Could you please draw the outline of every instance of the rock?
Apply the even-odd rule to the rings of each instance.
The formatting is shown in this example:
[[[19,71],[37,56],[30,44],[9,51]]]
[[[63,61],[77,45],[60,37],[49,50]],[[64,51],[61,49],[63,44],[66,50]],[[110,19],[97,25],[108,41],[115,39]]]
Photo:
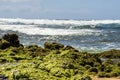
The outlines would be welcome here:
[[[72,50],[76,52],[80,52],[79,51],[71,46],[68,45],[62,49],[65,50]]]
[[[9,47],[10,47],[10,43],[7,41],[5,40],[3,41],[4,40],[0,41],[0,49],[5,49]]]
[[[10,47],[10,46],[14,47],[18,47],[23,46],[19,43],[18,36],[16,34],[12,33],[10,34],[5,34],[2,38],[1,40],[0,38],[0,49],[5,49]]]
[[[46,54],[46,52],[43,48],[36,45],[30,45],[26,47],[25,47],[24,51],[25,49],[26,51],[32,53],[30,54],[32,57],[41,56],[45,56]]]
[[[30,46],[26,46],[26,48],[24,48],[30,51],[35,51],[38,47],[38,45],[28,45]]]
[[[5,34],[2,38],[7,41],[10,42],[16,40],[18,40],[18,36],[17,35],[13,33],[8,33],[10,34]]]
[[[53,42],[46,42],[44,43],[44,47],[45,49],[54,50],[58,50],[64,48],[64,45],[59,43]]]
[[[113,50],[105,51],[99,54],[101,55],[98,55],[102,58],[113,59],[119,59],[120,57],[120,50],[119,50],[111,49]]]
[[[1,42],[2,40],[1,46],[5,46],[2,48],[6,48],[11,46],[14,47],[19,47],[20,45],[18,38],[18,35],[17,35],[13,33],[8,33],[10,34],[6,34],[2,37]]]
[[[89,76],[84,76],[84,77],[79,80],[91,80],[93,79]]]
[[[0,80],[7,80],[7,78],[4,74],[0,74]]]

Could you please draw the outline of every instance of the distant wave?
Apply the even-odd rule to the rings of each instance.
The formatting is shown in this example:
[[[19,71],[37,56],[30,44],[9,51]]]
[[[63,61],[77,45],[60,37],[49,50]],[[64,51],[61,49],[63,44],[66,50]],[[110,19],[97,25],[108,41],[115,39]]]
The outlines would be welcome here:
[[[78,26],[85,25],[91,25],[106,24],[120,24],[120,20],[93,20],[89,21],[81,20],[56,20],[42,19],[19,19],[21,18],[15,19],[7,19],[1,18],[0,21],[0,23],[4,23],[2,24],[6,23],[10,23],[13,24],[11,23],[16,24],[16,23],[19,24],[33,25],[32,24],[36,25],[34,24],[39,25],[44,25],[42,24],[49,25],[74,25]]]
[[[91,25],[85,25],[75,26],[71,26],[68,28],[73,29],[120,29],[120,24],[116,23],[117,24],[113,23],[111,24],[103,24]]]

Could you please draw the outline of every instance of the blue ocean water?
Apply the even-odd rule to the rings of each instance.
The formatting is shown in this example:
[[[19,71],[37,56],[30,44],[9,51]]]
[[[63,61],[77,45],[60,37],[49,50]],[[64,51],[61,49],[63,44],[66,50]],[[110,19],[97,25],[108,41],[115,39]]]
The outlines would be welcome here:
[[[0,19],[0,36],[1,38],[4,34],[13,32],[19,35],[20,42],[26,46],[29,45],[36,44],[42,46],[43,46],[44,42],[47,41],[54,41],[59,42],[65,45],[70,45],[82,51],[86,51],[95,52],[103,51],[113,49],[120,49],[120,20],[93,20],[89,21],[81,20],[57,20],[39,19]]]

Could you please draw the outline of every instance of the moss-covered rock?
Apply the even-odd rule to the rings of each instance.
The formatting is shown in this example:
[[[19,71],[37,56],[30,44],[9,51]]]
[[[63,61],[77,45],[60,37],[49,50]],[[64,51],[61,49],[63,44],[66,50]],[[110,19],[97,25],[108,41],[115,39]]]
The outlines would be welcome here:
[[[70,46],[65,46],[62,44],[55,42],[45,42],[44,47],[44,48],[41,47],[37,45],[30,45],[25,47],[21,44],[19,43],[18,36],[15,34],[7,34],[1,39],[0,40],[0,73],[5,75],[8,76],[8,80],[15,80],[13,79],[19,80],[17,79],[26,80],[91,80],[91,78],[90,76],[107,77],[116,77],[120,76],[120,66],[119,61],[120,63],[119,56],[119,50],[116,50],[106,51],[99,54],[93,54],[86,52],[81,52],[75,49],[74,47]],[[117,64],[113,59],[113,58],[117,58]],[[102,60],[103,58],[104,60],[104,61]],[[109,59],[112,58],[111,60]]]
[[[0,42],[0,49],[5,49],[9,47],[10,47],[10,43],[8,41],[1,39]]]
[[[92,80],[92,78],[91,77],[87,75],[87,76],[82,77],[80,80]]]
[[[34,57],[41,56],[41,57],[46,55],[48,53],[44,50],[46,49],[43,49],[43,48],[36,45],[31,45],[24,48],[24,50],[30,54],[30,56]]]
[[[2,38],[10,43],[11,46],[15,47],[19,47],[20,45],[18,38],[18,35],[17,35],[13,33],[8,33],[10,34],[5,34]]]
[[[104,72],[99,72],[98,75],[98,77],[102,78],[107,76],[105,74],[107,73]]]
[[[89,70],[89,72],[93,72],[98,73],[98,69],[95,67],[91,67]]]
[[[8,33],[10,34],[5,34],[2,38],[1,40],[0,38],[0,49],[5,49],[10,47],[10,46],[14,47],[18,47],[22,45],[20,44],[18,39],[18,35],[17,35],[13,33]]]
[[[63,48],[64,46],[64,45],[59,43],[53,42],[45,42],[44,44],[44,48],[50,50],[58,50]]]
[[[117,50],[114,49],[100,53],[100,57],[103,58],[115,59],[120,58],[120,50]]]
[[[102,64],[105,66],[107,66],[111,64],[112,65],[114,65],[114,62],[110,59],[105,60]]]

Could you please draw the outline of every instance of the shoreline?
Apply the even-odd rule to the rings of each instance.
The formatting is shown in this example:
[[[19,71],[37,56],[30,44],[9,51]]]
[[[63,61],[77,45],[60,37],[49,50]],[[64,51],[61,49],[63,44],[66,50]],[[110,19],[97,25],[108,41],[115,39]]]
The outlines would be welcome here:
[[[60,43],[54,42],[46,42],[44,43],[44,47],[39,47],[41,46],[35,45],[23,46],[19,41],[19,39],[17,35],[13,33],[11,34],[5,34],[0,40],[0,76],[9,80],[17,79],[36,80],[47,80],[45,79],[58,80],[62,79],[65,80],[89,80],[105,80],[110,79],[108,80],[115,78],[113,79],[120,77],[120,70],[119,72],[120,66],[120,50],[116,50],[114,49],[107,51],[102,52],[98,54],[86,52],[81,52],[73,47],[69,45],[66,46]],[[101,58],[105,59],[106,60],[101,60]],[[117,58],[117,62],[116,60]]]

